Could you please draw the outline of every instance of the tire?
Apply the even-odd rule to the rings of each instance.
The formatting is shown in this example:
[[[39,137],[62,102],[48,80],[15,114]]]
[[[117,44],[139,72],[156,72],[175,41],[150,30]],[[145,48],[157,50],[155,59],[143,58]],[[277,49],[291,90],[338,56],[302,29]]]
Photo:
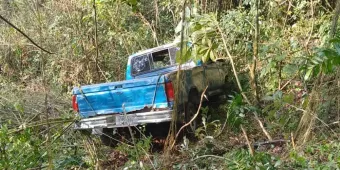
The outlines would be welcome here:
[[[91,135],[91,130],[79,130],[79,131],[82,135],[89,136]]]
[[[103,130],[103,134],[100,135],[100,138],[103,145],[113,147],[117,146],[118,141],[117,134],[114,135],[113,133],[113,129],[111,128],[104,128]]]
[[[199,98],[197,92],[193,92],[195,93],[190,93],[188,102],[186,103],[185,108],[185,122],[188,123],[197,112],[198,108],[198,100]],[[186,127],[187,136],[192,139],[196,139],[195,134],[196,129],[200,126],[201,122],[201,116],[199,113],[196,118],[191,122],[189,126]]]

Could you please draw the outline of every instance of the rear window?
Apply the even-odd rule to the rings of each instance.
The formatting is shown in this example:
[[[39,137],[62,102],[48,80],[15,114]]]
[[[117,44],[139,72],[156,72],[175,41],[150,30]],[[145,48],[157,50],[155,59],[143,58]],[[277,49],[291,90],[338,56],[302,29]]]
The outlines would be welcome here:
[[[133,75],[137,74],[151,70],[150,61],[149,56],[147,55],[142,55],[144,56],[139,56],[132,58],[132,73]]]
[[[148,54],[134,57],[131,61],[132,69],[132,75],[140,74],[143,73],[147,72],[151,70],[154,70],[170,66],[176,63],[173,61],[175,56],[171,55],[170,54],[172,52],[170,49],[170,53],[168,49],[165,50],[163,50]]]

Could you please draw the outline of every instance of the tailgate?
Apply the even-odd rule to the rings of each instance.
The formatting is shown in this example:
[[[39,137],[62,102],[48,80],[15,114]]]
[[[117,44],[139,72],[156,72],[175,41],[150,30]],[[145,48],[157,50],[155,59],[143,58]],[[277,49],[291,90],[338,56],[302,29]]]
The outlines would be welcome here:
[[[83,86],[80,88],[74,88],[73,93],[76,97],[81,117],[85,118],[90,117],[101,115],[116,113],[123,113],[125,108],[125,112],[127,113],[153,107],[154,108],[167,108],[168,106],[164,83],[165,83],[165,79],[164,75],[158,76],[130,80],[110,83],[106,83],[93,85]]]

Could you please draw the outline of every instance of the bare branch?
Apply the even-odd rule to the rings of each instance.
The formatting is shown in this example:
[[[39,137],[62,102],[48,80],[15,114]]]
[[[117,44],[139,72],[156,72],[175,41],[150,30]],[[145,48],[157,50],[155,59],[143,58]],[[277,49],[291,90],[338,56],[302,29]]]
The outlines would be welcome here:
[[[196,113],[189,122],[182,126],[177,133],[175,137],[175,139],[172,144],[170,148],[170,150],[172,149],[175,143],[177,138],[182,130],[186,127],[188,126],[195,120],[199,113],[200,109],[202,105],[203,98],[208,87],[209,86],[207,86],[204,91],[203,91],[201,95],[200,102],[198,109]]]
[[[247,135],[246,131],[242,125],[241,124],[241,129],[243,133],[246,140],[247,144],[249,148],[249,151],[252,156],[254,156],[254,149],[249,140]]]
[[[49,54],[54,54],[54,53],[47,50],[43,48],[36,43],[27,35],[22,31],[10,22],[2,16],[0,14],[0,19],[1,19],[6,22],[6,23],[12,27],[20,33],[30,41],[30,42],[43,51]]]

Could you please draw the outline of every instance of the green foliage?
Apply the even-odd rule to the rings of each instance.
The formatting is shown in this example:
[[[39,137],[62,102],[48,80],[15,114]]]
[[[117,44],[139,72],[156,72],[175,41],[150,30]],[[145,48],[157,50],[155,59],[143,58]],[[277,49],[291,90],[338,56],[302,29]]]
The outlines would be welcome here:
[[[243,101],[241,94],[236,94],[234,95],[229,95],[230,100],[229,98],[228,102],[222,105],[218,109],[214,109],[209,107],[201,108],[202,122],[203,126],[196,129],[195,134],[197,136],[201,139],[210,138],[215,136],[219,136],[222,132],[230,129],[230,131],[237,132],[239,129],[241,124],[245,122],[245,117],[253,108],[246,105]],[[224,115],[217,115],[218,112],[222,112]],[[224,120],[223,124],[220,123]]]
[[[331,47],[321,48],[317,50],[316,54],[309,59],[307,65],[306,69],[305,67],[306,72],[304,78],[306,80],[311,79],[309,78],[314,77],[320,73],[325,73],[325,74],[334,72],[335,68],[340,65],[340,38],[336,38],[331,40],[330,41]]]
[[[262,98],[267,103],[266,105],[262,110],[263,114],[265,114],[267,119],[271,121],[276,123],[273,123],[269,126],[272,130],[277,131],[286,132],[289,137],[290,133],[290,132],[295,130],[297,126],[298,122],[299,115],[296,114],[296,109],[288,106],[294,105],[295,101],[295,97],[293,93],[284,94],[282,91],[278,90],[271,95],[268,95]]]
[[[234,149],[226,153],[222,156],[211,155],[211,150],[209,150],[207,145],[202,145],[193,149],[194,148],[190,148],[184,149],[186,153],[190,152],[191,161],[183,161],[178,164],[174,165],[174,169],[180,169],[180,167],[185,167],[188,169],[196,168],[217,169],[231,169],[236,170],[240,169],[244,170],[257,169],[263,170],[268,169],[339,169],[340,163],[339,146],[338,142],[329,141],[325,141],[320,143],[314,144],[309,144],[304,148],[306,149],[298,151],[293,149],[288,150],[289,154],[287,156],[279,157],[278,155],[268,152],[263,152],[255,150],[255,153],[252,157],[246,149]]]
[[[311,144],[309,145],[301,152],[294,151],[294,150],[289,153],[290,160],[286,161],[287,165],[287,167],[289,166],[294,167],[298,167],[302,169],[339,169],[340,167],[340,152],[339,148],[340,146],[338,142],[332,142],[324,141],[324,142],[316,144]]]
[[[71,2],[64,0],[59,2],[49,1],[36,2],[41,5],[26,4],[23,0],[9,2],[7,7],[1,3],[0,10],[6,14],[6,9],[10,9],[6,17],[20,28],[24,28],[25,32],[34,40],[43,40],[38,43],[56,53],[56,55],[49,55],[43,54],[30,45],[25,44],[26,40],[19,34],[14,31],[8,26],[4,24],[0,26],[0,38],[1,42],[7,42],[10,46],[1,46],[0,59],[1,68],[5,76],[12,80],[19,81],[27,81],[41,78],[42,74],[41,58],[45,56],[46,62],[45,71],[45,75],[49,83],[63,85],[65,91],[70,86],[81,84],[87,84],[92,82],[115,81],[124,79],[125,69],[127,57],[133,53],[143,49],[149,48],[172,41],[173,29],[170,29],[173,21],[179,14],[173,14],[169,11],[175,10],[176,3],[169,4],[165,2],[157,4],[157,13],[155,10],[155,1],[151,3],[145,0],[103,1],[95,1],[97,12],[97,22],[99,57],[96,57],[95,42],[95,26],[92,0],[84,0]],[[37,17],[36,8],[38,8],[40,18]],[[22,22],[22,18],[29,18],[25,22]],[[37,33],[41,28],[42,32]],[[153,17],[157,14],[157,18]],[[29,20],[34,22],[26,22]]]
[[[281,160],[267,153],[261,152],[256,152],[254,156],[251,156],[247,151],[243,150],[239,150],[237,151],[231,152],[226,154],[225,157],[227,158],[226,161],[226,167],[228,167],[228,169],[240,169],[244,170],[257,169],[261,170],[270,169],[277,169],[281,164]],[[228,161],[228,160],[232,160],[233,161]]]
[[[68,154],[66,155],[64,157],[64,155],[60,157],[60,158],[56,160],[54,164],[56,165],[55,169],[59,169],[61,170],[65,169],[69,169],[73,168],[78,167],[88,168],[89,167],[84,161],[82,156],[80,155],[76,155]]]
[[[223,31],[225,35],[228,47],[232,55],[235,55],[238,59],[237,65],[242,65],[250,61],[252,54],[252,34],[254,33],[253,26],[253,21],[255,17],[254,10],[248,11],[241,8],[237,10],[229,10],[226,14],[222,16],[220,23]],[[223,47],[219,47],[219,51],[223,51]],[[241,57],[246,56],[242,59]]]
[[[150,137],[146,137],[138,140],[134,146],[130,146],[130,145],[124,143],[120,143],[117,147],[117,151],[118,150],[127,155],[128,155],[130,161],[138,161],[142,158],[147,155],[150,150],[151,146],[151,142],[152,138],[150,135]]]
[[[73,142],[75,138],[80,142],[80,136],[73,133],[65,135],[59,133],[66,133],[64,132],[58,132],[57,129],[51,130],[54,134],[51,141],[52,143],[48,146],[46,144],[46,136],[41,134],[42,135],[36,135],[42,132],[40,128],[25,128],[21,130],[15,129],[8,129],[7,124],[2,124],[0,128],[0,169],[26,169],[43,167],[47,166],[47,162],[48,156],[46,147],[50,147],[49,148],[52,153],[53,163],[55,169],[66,169],[74,167],[88,167],[84,160],[84,151],[77,151],[78,147],[77,143]]]
[[[23,0],[10,1],[5,0],[0,3],[0,12],[42,46],[56,53],[55,55],[48,55],[40,51],[8,25],[0,24],[0,147],[0,169],[23,169],[47,167],[47,126],[44,122],[48,116],[52,120],[68,120],[74,117],[70,104],[69,92],[74,85],[120,80],[124,79],[127,56],[139,51],[172,41],[175,35],[178,41],[183,33],[185,46],[180,63],[189,60],[215,61],[226,56],[225,48],[222,42],[221,32],[223,33],[229,50],[235,62],[237,72],[242,78],[241,84],[247,95],[249,65],[252,61],[253,53],[254,22],[256,11],[254,0],[238,1],[225,1],[215,0],[188,2],[185,13],[185,23],[180,23],[184,3],[180,0],[120,0],[96,0],[97,24],[94,21],[93,0],[72,1],[66,0],[46,0],[29,3]],[[303,111],[309,108],[310,87],[322,74],[325,82],[315,93],[320,97],[314,111],[320,119],[333,121],[337,118],[339,90],[335,82],[339,72],[340,38],[330,40],[329,33],[334,5],[332,1],[321,1],[292,0],[288,1],[261,1],[259,12],[259,52],[256,70],[262,109],[261,119],[273,137],[288,137],[295,129]],[[180,169],[305,169],[339,169],[339,141],[323,141],[308,145],[300,150],[291,149],[289,145],[285,146],[288,151],[275,156],[269,152],[256,152],[253,158],[247,151],[218,145],[219,139],[214,138],[223,130],[242,136],[237,129],[241,123],[250,124],[248,113],[256,109],[244,104],[240,95],[236,94],[218,109],[210,106],[201,110],[207,115],[203,119],[203,126],[196,131],[202,140],[198,143],[190,143],[185,139],[181,145],[181,154],[172,157],[181,156],[174,167]],[[50,146],[54,167],[58,169],[96,168],[98,159],[105,160],[107,148],[98,148],[96,141],[88,145],[83,136],[66,129],[66,123],[52,123],[49,131],[53,142]],[[127,154],[130,160],[125,166],[130,169],[147,168],[140,160],[154,153],[154,158],[150,157],[157,167],[162,167],[163,163],[154,152],[149,154],[151,138],[137,140],[136,146],[119,145],[118,149]],[[248,126],[250,141],[255,141],[262,137],[255,127]],[[316,139],[327,134],[318,127],[311,127]],[[96,58],[95,25],[97,25],[99,57]],[[49,93],[45,104],[45,88]],[[230,141],[221,136],[223,144]],[[336,32],[338,38],[340,31],[339,26]],[[43,88],[43,79],[48,83]],[[46,116],[46,107],[50,111]]]
[[[4,123],[0,128],[0,165],[0,169],[24,169],[35,168],[41,166],[41,161],[46,158],[46,150],[39,145],[43,142],[36,137],[32,138],[32,136],[35,132],[28,128],[20,132],[14,133],[10,133],[6,125]]]
[[[243,122],[246,115],[251,109],[251,108],[244,103],[241,94],[236,94],[235,96],[229,95],[230,99],[229,101],[228,99],[228,103],[226,111],[227,115],[226,122],[227,120],[227,125],[228,125],[230,129],[238,129]]]
[[[191,59],[196,60],[194,61],[201,60],[206,63],[209,60],[215,61],[219,58],[217,53],[218,43],[218,34],[217,25],[218,23],[215,14],[205,14],[201,15],[197,14],[196,8],[192,9],[193,10],[185,9],[187,10],[185,23],[180,22],[176,29],[176,33],[184,34],[184,43],[191,45],[183,49],[184,53],[182,58],[177,58],[181,62],[185,62]],[[178,36],[177,39],[180,40],[181,36]],[[184,24],[184,31],[181,30]]]

